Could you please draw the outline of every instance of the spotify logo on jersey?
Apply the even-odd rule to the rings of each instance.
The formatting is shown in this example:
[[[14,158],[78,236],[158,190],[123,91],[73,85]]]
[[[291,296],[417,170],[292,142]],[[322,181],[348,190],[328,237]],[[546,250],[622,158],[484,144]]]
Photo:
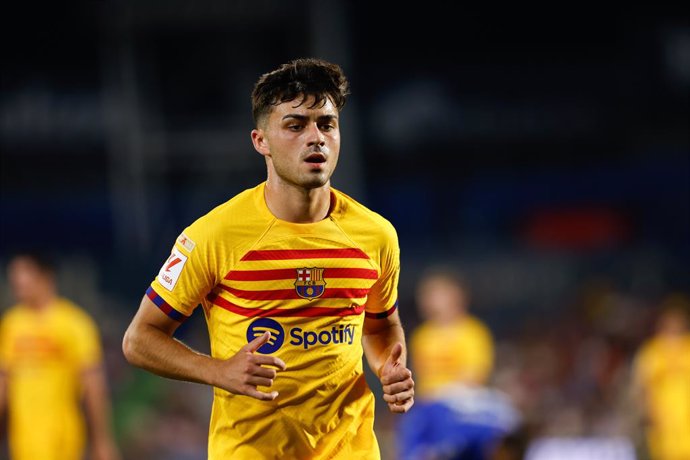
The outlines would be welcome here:
[[[248,342],[250,342],[256,338],[261,336],[266,332],[270,332],[271,336],[267,343],[263,344],[257,351],[258,353],[265,354],[270,354],[276,352],[283,344],[285,337],[284,331],[281,325],[275,320],[268,318],[259,318],[252,322],[247,329],[246,337]]]

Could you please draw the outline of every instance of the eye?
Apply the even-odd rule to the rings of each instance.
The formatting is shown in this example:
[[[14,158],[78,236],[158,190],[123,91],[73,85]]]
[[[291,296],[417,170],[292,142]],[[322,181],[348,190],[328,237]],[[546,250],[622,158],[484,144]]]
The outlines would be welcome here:
[[[300,124],[291,124],[287,126],[287,129],[294,132],[297,132],[301,130],[303,126]]]
[[[331,124],[322,124],[321,126],[320,124],[320,129],[327,132],[332,130],[335,129],[335,126]]]

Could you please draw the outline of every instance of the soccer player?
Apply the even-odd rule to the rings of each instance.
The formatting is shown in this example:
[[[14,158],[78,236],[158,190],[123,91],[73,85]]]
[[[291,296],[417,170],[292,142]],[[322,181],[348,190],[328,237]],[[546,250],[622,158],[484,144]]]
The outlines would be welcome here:
[[[481,320],[469,313],[469,290],[465,283],[453,270],[443,267],[431,267],[418,282],[416,293],[417,303],[423,322],[413,331],[410,347],[418,388],[419,397],[434,396],[448,385],[458,385],[481,386],[486,384],[492,370],[494,355],[493,339],[489,329]]]
[[[381,382],[384,400],[393,413],[407,412],[413,404],[414,384],[406,362],[404,335],[397,309],[397,286],[399,274],[399,251],[396,233],[390,222],[329,185],[340,151],[340,114],[348,93],[348,83],[339,66],[317,59],[297,59],[261,76],[251,93],[255,126],[250,135],[254,147],[265,159],[268,180],[231,198],[183,230],[145,296],[123,339],[123,351],[129,362],[166,377],[213,385],[214,397],[209,436],[209,459],[312,459],[316,458],[375,459],[381,457],[373,430],[374,398],[364,379],[362,353]],[[211,356],[202,355],[173,339],[174,331],[201,303],[209,329]]]
[[[688,329],[688,309],[690,302],[682,293],[669,296],[664,302],[661,314],[657,321],[657,330],[654,336],[644,341],[635,356],[633,368],[633,387],[644,413],[647,442],[647,447],[653,460],[684,460],[690,458],[690,333]]]
[[[7,407],[10,452],[12,460],[82,460],[86,441],[87,423],[93,460],[112,460],[120,457],[112,437],[110,422],[110,408],[97,327],[86,312],[68,300],[58,296],[52,262],[41,254],[23,253],[13,257],[8,266],[9,283],[18,303],[4,313],[0,325],[0,417]]]

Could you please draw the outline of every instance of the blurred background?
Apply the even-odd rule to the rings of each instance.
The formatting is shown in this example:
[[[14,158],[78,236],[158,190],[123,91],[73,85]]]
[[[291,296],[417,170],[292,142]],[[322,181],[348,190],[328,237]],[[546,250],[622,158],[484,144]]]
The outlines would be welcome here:
[[[340,63],[351,82],[352,94],[342,115],[342,152],[332,184],[391,220],[399,234],[402,258],[400,313],[409,334],[422,322],[414,293],[422,271],[440,263],[461,271],[472,291],[468,309],[492,331],[496,360],[487,384],[506,392],[528,426],[530,442],[547,439],[623,439],[638,447],[642,438],[626,396],[635,352],[654,331],[655,317],[670,298],[682,304],[690,293],[690,97],[690,24],[681,8],[571,9],[477,13],[451,10],[443,1],[414,4],[332,1],[214,1],[194,2],[146,0],[53,5],[3,11],[0,71],[0,145],[1,149],[0,256],[3,268],[13,250],[30,246],[44,249],[59,257],[61,292],[91,312],[102,330],[118,441],[126,459],[205,459],[211,389],[167,380],[131,368],[122,358],[120,339],[143,294],[182,229],[210,209],[265,179],[265,164],[251,146],[250,92],[258,76],[295,57],[316,56]],[[384,458],[398,458],[396,432],[399,421],[378,404],[377,430]],[[199,350],[209,350],[203,314],[199,311],[179,329],[178,337]],[[3,310],[13,304],[4,273],[0,285]]]

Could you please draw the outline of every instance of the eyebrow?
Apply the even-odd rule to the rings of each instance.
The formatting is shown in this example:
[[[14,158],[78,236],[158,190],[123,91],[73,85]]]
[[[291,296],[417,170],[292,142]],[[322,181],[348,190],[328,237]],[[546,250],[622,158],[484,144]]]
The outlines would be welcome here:
[[[288,114],[281,118],[283,120],[287,119],[292,118],[302,121],[308,120],[311,117],[299,114]],[[317,117],[317,120],[321,121],[328,120],[337,120],[339,116],[333,115],[321,115]]]

